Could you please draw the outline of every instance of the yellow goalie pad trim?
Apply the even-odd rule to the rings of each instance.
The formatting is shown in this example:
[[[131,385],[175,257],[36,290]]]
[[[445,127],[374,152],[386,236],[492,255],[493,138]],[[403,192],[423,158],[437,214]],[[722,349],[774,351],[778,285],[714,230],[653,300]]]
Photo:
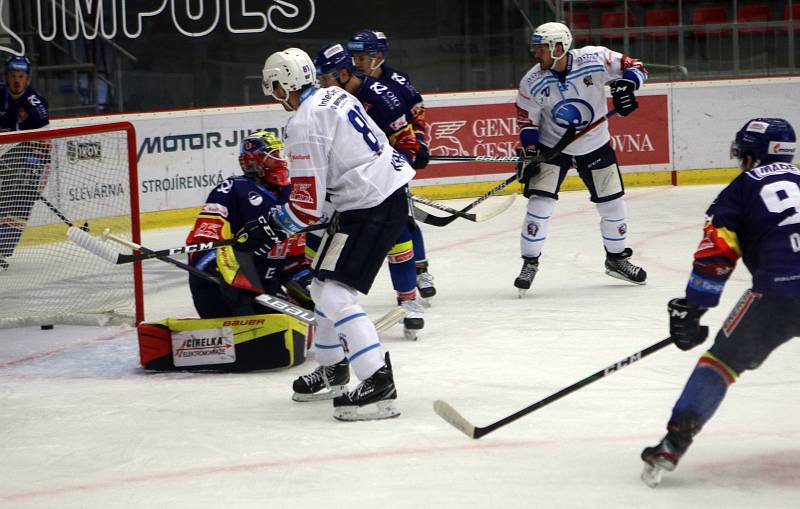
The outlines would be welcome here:
[[[276,333],[284,333],[284,345],[290,356],[291,365],[295,364],[295,355],[292,331],[299,332],[305,339],[309,327],[303,322],[291,316],[280,314],[261,314],[253,315],[207,319],[174,319],[170,318],[160,321],[151,323],[166,326],[170,331],[181,332],[197,330],[229,328],[233,330],[234,342],[237,345]]]

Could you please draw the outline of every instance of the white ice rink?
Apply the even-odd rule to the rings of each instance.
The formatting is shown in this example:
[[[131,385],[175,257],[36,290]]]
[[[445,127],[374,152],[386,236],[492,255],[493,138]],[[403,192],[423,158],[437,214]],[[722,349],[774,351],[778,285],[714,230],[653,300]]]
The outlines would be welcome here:
[[[160,374],[141,371],[133,329],[58,326],[50,332],[36,328],[0,330],[0,508],[435,508],[467,507],[474,508],[799,508],[800,500],[800,340],[783,345],[758,371],[744,373],[676,470],[655,491],[640,482],[640,450],[661,438],[672,406],[703,348],[684,353],[672,346],[475,441],[442,421],[432,410],[433,400],[445,399],[477,425],[485,426],[668,336],[666,301],[682,294],[707,206],[722,186],[638,188],[629,190],[629,244],[649,274],[647,286],[634,286],[605,276],[597,215],[585,192],[562,193],[532,292],[521,301],[512,283],[520,267],[517,239],[525,202],[520,196],[512,209],[486,223],[458,221],[444,228],[426,227],[426,241],[437,288],[420,341],[405,341],[399,325],[383,335],[384,347],[391,351],[402,416],[382,422],[343,423],[333,420],[331,402],[293,403],[290,398],[292,380],[317,366],[312,360],[291,370],[242,374]],[[145,262],[147,319],[193,316],[184,273],[160,261]],[[715,331],[750,279],[741,265],[729,281],[720,307],[710,311],[702,321]],[[385,269],[363,304],[373,318],[391,308],[394,298]],[[150,248],[171,247],[184,241],[186,228],[144,233]]]

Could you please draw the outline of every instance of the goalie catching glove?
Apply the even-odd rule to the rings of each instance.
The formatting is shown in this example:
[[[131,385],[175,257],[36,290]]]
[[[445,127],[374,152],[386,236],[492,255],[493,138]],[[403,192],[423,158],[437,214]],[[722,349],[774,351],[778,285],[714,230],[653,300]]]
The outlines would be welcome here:
[[[635,82],[629,79],[623,78],[616,80],[610,84],[610,88],[614,107],[617,113],[621,116],[627,116],[638,108],[638,103],[635,97],[634,92],[637,86]]]
[[[233,248],[242,251],[247,251],[264,250],[268,252],[273,247],[289,237],[289,232],[283,229],[275,217],[275,213],[270,213],[266,216],[262,215],[255,219],[246,222],[243,227],[236,232],[236,243]]]
[[[708,335],[709,331],[709,327],[700,325],[700,319],[708,309],[692,303],[684,298],[676,298],[669,301],[668,306],[670,325],[670,335],[677,347],[682,350],[686,351],[704,342]]]
[[[524,158],[531,158],[539,155],[539,151],[538,148],[532,147],[525,148],[527,149],[517,148],[516,153],[519,158],[516,164],[515,171],[516,169],[517,179],[520,183],[525,184],[533,177],[539,174],[541,170],[539,162],[535,162]]]

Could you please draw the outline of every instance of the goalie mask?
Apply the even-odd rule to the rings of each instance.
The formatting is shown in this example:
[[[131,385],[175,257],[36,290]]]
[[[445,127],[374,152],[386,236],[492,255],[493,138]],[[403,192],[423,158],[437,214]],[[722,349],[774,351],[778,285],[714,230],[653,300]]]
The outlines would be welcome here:
[[[748,121],[737,133],[731,146],[730,157],[741,160],[749,154],[752,158],[755,166],[780,162],[792,163],[796,149],[796,137],[793,128],[786,120],[777,118],[756,118]]]
[[[283,154],[284,144],[274,133],[266,131],[258,131],[247,136],[240,144],[239,164],[246,177],[257,178],[268,186],[275,187],[288,186],[290,182],[288,176],[287,162]]]

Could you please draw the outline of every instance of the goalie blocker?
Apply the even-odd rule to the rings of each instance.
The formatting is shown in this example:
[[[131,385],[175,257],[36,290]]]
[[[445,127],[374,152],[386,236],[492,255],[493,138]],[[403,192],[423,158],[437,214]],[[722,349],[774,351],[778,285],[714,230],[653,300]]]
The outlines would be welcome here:
[[[234,372],[292,367],[303,363],[310,338],[310,326],[294,317],[280,314],[262,314],[234,317],[207,319],[167,319],[159,322],[139,324],[137,328],[141,363],[143,368],[156,371],[195,370]]]

